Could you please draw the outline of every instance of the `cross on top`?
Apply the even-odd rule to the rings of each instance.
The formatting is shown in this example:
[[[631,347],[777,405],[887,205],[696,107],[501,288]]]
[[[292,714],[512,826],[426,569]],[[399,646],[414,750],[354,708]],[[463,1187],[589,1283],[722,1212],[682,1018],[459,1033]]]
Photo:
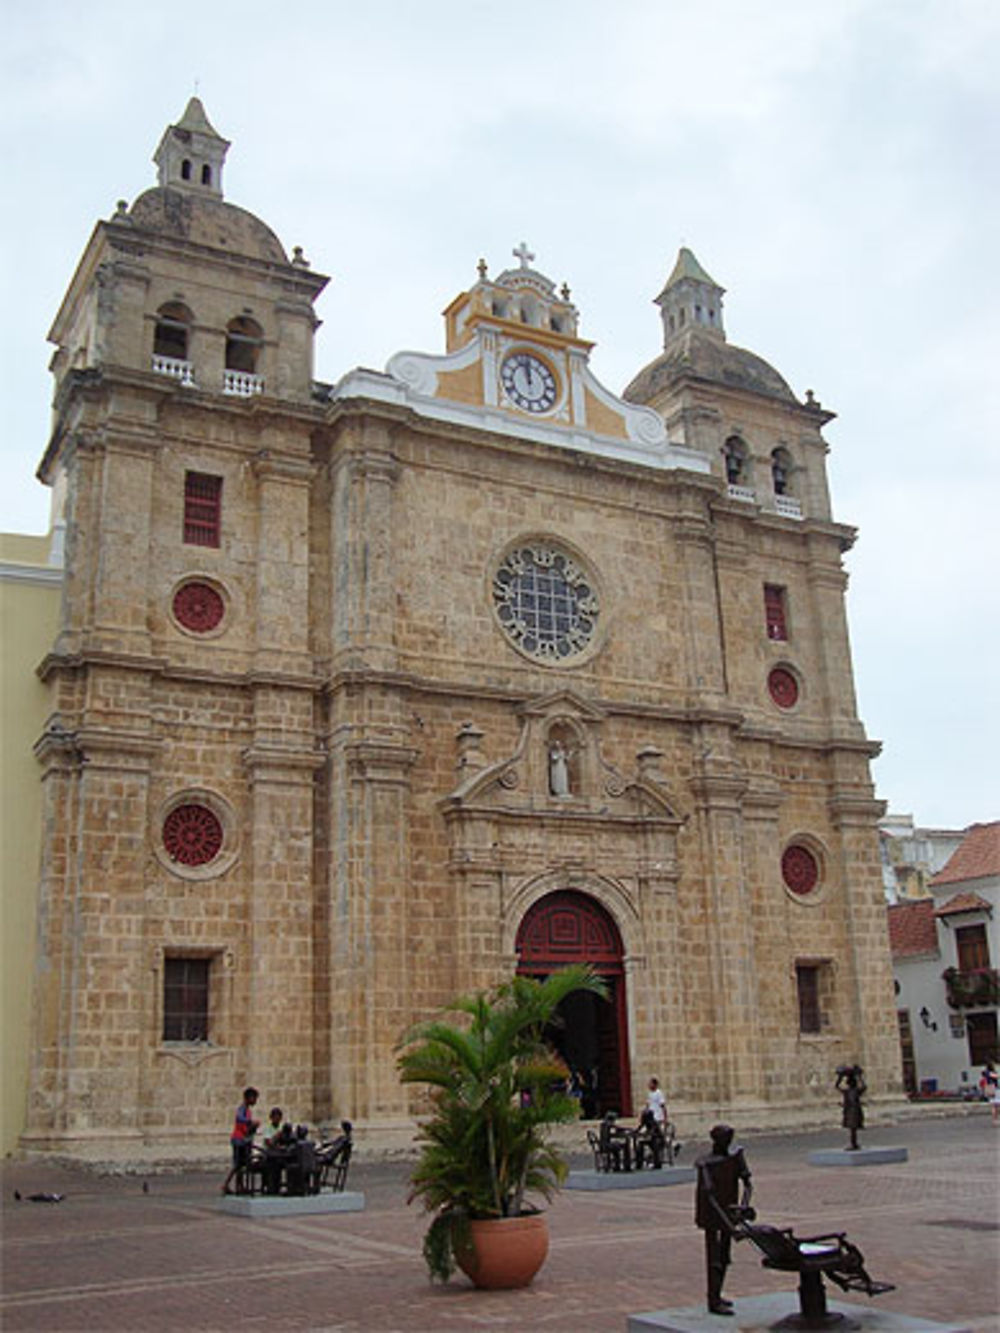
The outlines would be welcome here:
[[[521,269],[527,269],[532,261],[536,258],[535,254],[529,251],[525,242],[521,241],[521,245],[513,249],[512,254],[519,259]]]

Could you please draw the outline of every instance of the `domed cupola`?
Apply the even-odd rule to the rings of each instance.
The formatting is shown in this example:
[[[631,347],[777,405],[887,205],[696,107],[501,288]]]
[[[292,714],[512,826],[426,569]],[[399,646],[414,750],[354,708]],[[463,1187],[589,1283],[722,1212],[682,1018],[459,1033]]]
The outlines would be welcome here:
[[[158,169],[158,185],[222,199],[222,169],[230,143],[219,135],[209,121],[201,101],[192,96],[180,121],[167,128],[153,157]]]
[[[723,318],[723,289],[701,266],[690,249],[682,247],[669,278],[655,302],[660,308],[664,331],[663,352],[634,378],[622,395],[628,401],[648,405],[669,413],[671,396],[680,382],[695,380],[739,391],[745,391],[794,404],[798,401],[783,377],[760,356],[727,342]]]

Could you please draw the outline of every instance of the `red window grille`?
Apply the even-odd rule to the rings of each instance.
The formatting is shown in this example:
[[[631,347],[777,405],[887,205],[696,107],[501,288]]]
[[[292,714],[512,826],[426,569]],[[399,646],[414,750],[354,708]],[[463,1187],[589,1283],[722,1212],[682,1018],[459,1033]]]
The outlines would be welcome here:
[[[163,1041],[206,1041],[208,1037],[210,959],[172,957],[164,959]]]
[[[222,477],[190,471],[185,474],[184,543],[215,547],[220,546]]]
[[[794,675],[786,668],[776,667],[769,674],[767,683],[770,696],[774,703],[779,707],[785,709],[793,708],[798,700],[799,693],[798,684]]]
[[[176,592],[173,599],[173,613],[177,621],[185,628],[194,633],[207,633],[217,628],[224,618],[225,604],[220,593],[209,584],[199,581],[192,581],[182,585]]]
[[[781,866],[784,883],[793,892],[800,895],[811,893],[817,886],[819,879],[819,866],[816,858],[808,848],[800,845],[790,845],[782,855]]]
[[[785,588],[777,585],[764,584],[764,601],[766,630],[768,638],[775,641],[787,641],[786,600]]]
[[[820,1033],[822,1024],[821,1019],[819,987],[819,966],[798,964],[796,968],[796,973],[799,1013],[799,1030],[803,1033]]]
[[[212,861],[222,849],[224,838],[223,827],[213,811],[200,804],[192,803],[177,806],[165,819],[162,832],[164,847],[171,858],[185,866],[194,867],[205,865]]]

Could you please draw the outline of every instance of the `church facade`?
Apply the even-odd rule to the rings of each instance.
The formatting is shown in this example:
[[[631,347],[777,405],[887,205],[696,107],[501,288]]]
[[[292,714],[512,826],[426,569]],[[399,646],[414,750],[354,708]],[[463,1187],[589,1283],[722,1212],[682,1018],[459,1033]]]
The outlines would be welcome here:
[[[658,1074],[674,1106],[763,1125],[828,1102],[835,1065],[861,1062],[874,1098],[898,1095],[900,1076],[869,743],[856,713],[841,561],[855,534],[831,517],[820,404],[798,399],[773,367],[726,341],[721,289],[685,249],[659,297],[665,348],[619,397],[595,379],[570,292],[541,274],[524,245],[494,278],[485,266],[446,310],[443,353],[398,353],[382,373],[355,369],[331,387],[313,379],[314,303],[327,281],[221,191],[226,144],[194,98],[157,150],[158,184],[95,228],[54,323],[55,426],[39,474],[65,496],[66,574],[60,629],[41,668],[52,710],[38,744],[44,821],[26,1147],[160,1145],[226,1124],[237,1091],[250,1081],[302,1121],[348,1116],[365,1129],[409,1137],[416,1109],[395,1073],[395,1046],[406,1027],[458,993],[585,959],[608,980],[609,1000],[570,1007],[553,1039],[602,1109],[631,1113],[650,1074]]]

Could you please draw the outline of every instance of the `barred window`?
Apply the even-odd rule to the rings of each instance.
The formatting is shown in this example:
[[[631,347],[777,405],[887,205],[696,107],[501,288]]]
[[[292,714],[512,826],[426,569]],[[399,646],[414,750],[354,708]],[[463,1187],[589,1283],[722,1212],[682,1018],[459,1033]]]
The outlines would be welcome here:
[[[166,957],[164,965],[163,1041],[207,1042],[209,1029],[209,984],[211,959],[207,958]]]
[[[799,1029],[801,1033],[815,1034],[821,1031],[821,1018],[819,984],[819,969],[818,965],[796,964],[796,974],[799,1014]]]
[[[787,641],[786,592],[784,588],[778,585],[764,584],[764,603],[766,632],[769,639],[775,641]]]
[[[221,535],[221,509],[222,477],[198,472],[188,471],[185,475],[184,514],[184,543],[213,547],[219,547]]]

